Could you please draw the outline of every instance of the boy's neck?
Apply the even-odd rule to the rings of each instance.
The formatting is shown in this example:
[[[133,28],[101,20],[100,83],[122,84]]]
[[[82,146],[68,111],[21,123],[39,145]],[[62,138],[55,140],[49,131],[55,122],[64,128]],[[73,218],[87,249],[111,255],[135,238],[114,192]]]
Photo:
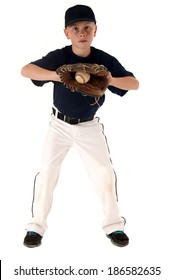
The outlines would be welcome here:
[[[85,49],[81,49],[77,48],[72,45],[72,52],[76,55],[82,57],[86,57],[90,55],[91,49],[92,48]]]

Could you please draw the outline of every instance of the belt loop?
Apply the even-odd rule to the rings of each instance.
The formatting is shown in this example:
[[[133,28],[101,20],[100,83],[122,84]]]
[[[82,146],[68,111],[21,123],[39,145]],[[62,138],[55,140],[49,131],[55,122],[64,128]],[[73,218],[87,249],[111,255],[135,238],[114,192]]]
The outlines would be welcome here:
[[[52,106],[52,113],[55,117],[55,110]]]
[[[58,116],[58,111],[56,107],[55,109],[54,105],[52,108],[53,114],[57,119]]]

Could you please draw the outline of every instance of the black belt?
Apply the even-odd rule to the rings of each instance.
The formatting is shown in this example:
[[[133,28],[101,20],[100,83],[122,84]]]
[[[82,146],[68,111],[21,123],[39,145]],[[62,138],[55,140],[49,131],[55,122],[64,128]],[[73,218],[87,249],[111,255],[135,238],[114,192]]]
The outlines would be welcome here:
[[[71,118],[59,112],[57,112],[55,108],[52,108],[52,109],[54,116],[55,116],[59,119],[70,124],[73,124],[74,125],[82,122],[86,122],[94,119],[94,116],[91,116],[87,118],[80,118],[82,119],[75,118]]]

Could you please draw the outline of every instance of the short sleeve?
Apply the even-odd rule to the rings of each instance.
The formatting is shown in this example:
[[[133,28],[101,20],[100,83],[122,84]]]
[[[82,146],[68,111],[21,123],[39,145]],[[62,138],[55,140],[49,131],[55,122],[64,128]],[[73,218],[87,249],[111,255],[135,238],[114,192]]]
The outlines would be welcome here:
[[[32,61],[31,64],[33,64],[48,70],[55,71],[59,66],[63,64],[62,61],[63,53],[63,49],[58,49],[53,51],[52,51],[47,54],[47,55],[42,57],[42,58],[35,61]],[[46,81],[30,80],[37,86],[42,86],[46,83],[50,82],[52,81]]]

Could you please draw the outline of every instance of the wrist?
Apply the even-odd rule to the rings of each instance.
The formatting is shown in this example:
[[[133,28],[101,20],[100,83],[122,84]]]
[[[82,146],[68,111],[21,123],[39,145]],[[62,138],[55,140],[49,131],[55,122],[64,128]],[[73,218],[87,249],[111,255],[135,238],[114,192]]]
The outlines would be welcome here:
[[[54,81],[61,82],[60,75],[56,73],[58,72],[54,71],[52,73],[52,80]]]
[[[110,81],[108,81],[110,86],[113,86],[114,84],[114,80],[112,76],[110,76],[108,80]]]

